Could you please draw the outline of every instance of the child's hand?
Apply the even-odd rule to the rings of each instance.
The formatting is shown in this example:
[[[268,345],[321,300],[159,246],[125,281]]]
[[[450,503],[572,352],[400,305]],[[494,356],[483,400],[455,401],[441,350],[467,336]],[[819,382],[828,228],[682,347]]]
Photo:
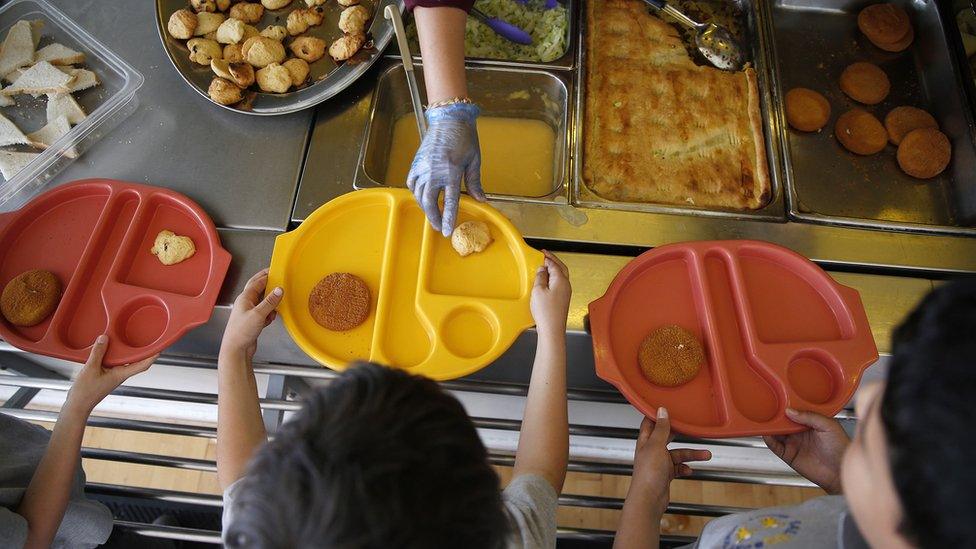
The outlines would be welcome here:
[[[540,334],[545,333],[565,334],[569,307],[572,291],[567,268],[563,262],[550,252],[544,250],[545,259],[544,264],[538,268],[531,296],[530,308]]]
[[[671,438],[669,417],[666,409],[662,407],[658,411],[656,423],[645,417],[642,422],[636,447],[634,462],[634,471],[627,499],[640,499],[648,506],[652,516],[659,519],[665,512],[669,503],[670,483],[676,478],[692,475],[692,469],[686,462],[711,460],[711,453],[706,450],[680,449],[668,450],[667,446]]]
[[[65,408],[75,410],[87,416],[94,408],[100,402],[127,379],[148,369],[159,355],[156,355],[133,364],[108,368],[102,367],[102,361],[107,349],[109,341],[107,335],[101,335],[96,340],[92,348],[89,358],[79,373],[68,393]]]
[[[253,276],[247,283],[244,290],[236,299],[225,330],[221,347],[221,352],[234,351],[243,352],[248,360],[252,358],[256,350],[257,340],[262,330],[270,324],[276,317],[276,309],[282,298],[283,292],[282,288],[276,288],[266,297],[262,297],[266,288],[268,279],[268,269],[264,269]]]
[[[763,439],[768,448],[797,472],[822,488],[830,494],[841,494],[840,469],[843,456],[850,440],[843,428],[836,420],[812,412],[795,410],[787,408],[786,413],[789,419],[811,429],[788,435],[764,436]]]

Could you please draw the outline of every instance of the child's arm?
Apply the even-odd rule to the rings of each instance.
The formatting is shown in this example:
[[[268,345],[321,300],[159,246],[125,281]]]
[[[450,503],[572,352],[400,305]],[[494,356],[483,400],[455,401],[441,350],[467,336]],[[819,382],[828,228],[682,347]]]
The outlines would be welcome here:
[[[705,450],[679,449],[669,451],[667,447],[670,437],[670,421],[666,408],[659,408],[656,423],[646,418],[642,421],[635,451],[634,470],[614,543],[614,549],[655,548],[659,546],[660,522],[668,506],[670,483],[674,478],[691,475],[693,469],[685,463],[692,461],[705,461],[711,458],[711,453]]]
[[[553,487],[557,494],[561,492],[566,473],[568,457],[568,420],[566,386],[566,326],[569,304],[572,291],[566,266],[551,253],[546,252],[545,264],[538,270],[531,298],[532,312],[537,324],[538,344],[524,414],[514,468],[514,476],[532,473],[545,478]]]
[[[789,419],[810,429],[788,435],[764,436],[763,438],[768,448],[798,473],[822,488],[829,494],[842,494],[840,478],[841,463],[850,439],[837,420],[813,412],[803,411],[787,408],[785,413]]]
[[[236,300],[225,331],[218,358],[218,416],[217,439],[217,474],[222,490],[243,476],[248,462],[253,454],[267,440],[260,408],[256,384],[251,363],[261,331],[273,321],[276,315],[275,310],[280,302],[283,292],[279,287],[262,300],[269,272],[265,269],[256,274],[248,281],[244,290]]]
[[[62,521],[80,459],[80,450],[87,420],[96,405],[128,378],[149,368],[156,356],[131,365],[108,368],[102,368],[102,361],[108,345],[108,337],[102,334],[95,342],[89,358],[74,382],[53,430],[48,446],[28,486],[16,512],[28,522],[28,531],[25,548],[45,548],[51,546]]]

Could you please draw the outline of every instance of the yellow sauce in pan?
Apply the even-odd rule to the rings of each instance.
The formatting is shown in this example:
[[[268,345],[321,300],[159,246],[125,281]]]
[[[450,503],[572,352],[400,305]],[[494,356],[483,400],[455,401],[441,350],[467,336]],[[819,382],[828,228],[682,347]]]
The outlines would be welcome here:
[[[496,117],[480,117],[477,122],[482,155],[482,185],[485,193],[530,197],[539,197],[547,195],[554,189],[553,173],[555,134],[549,125],[539,120]],[[419,136],[413,114],[401,116],[395,123],[385,181],[387,185],[401,187],[405,186],[407,175],[419,144]]]

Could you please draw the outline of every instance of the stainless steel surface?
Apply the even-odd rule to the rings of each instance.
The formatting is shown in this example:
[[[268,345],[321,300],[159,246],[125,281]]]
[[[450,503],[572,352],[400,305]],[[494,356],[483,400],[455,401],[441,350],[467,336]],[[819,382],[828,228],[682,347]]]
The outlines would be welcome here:
[[[569,127],[568,101],[571,84],[565,74],[529,69],[479,67],[467,69],[467,76],[470,98],[480,106],[483,116],[490,116],[541,120],[553,130],[556,139],[553,160],[553,179],[549,193],[541,196],[512,197],[488,192],[488,196],[501,200],[517,199],[521,201],[566,201]],[[394,126],[397,120],[411,112],[410,92],[400,64],[384,68],[378,80],[362,145],[355,181],[355,188],[366,188],[385,185],[386,176]],[[420,85],[425,81],[420,73]],[[491,187],[488,180],[485,187]]]
[[[587,51],[585,2],[581,10],[581,37],[579,43],[579,67],[577,71],[576,92],[574,109],[572,201],[574,205],[595,208],[747,220],[758,219],[782,222],[785,218],[785,201],[781,173],[781,146],[775,132],[775,119],[769,114],[774,112],[772,57],[770,51],[768,31],[764,17],[765,3],[754,0],[737,0],[735,4],[741,14],[739,23],[743,30],[743,49],[747,62],[751,62],[756,72],[771,189],[771,197],[766,205],[756,210],[738,210],[644,203],[612,201],[599,196],[588,188],[583,177],[585,126]]]
[[[417,80],[404,25],[399,10],[392,6],[387,6],[384,10],[384,17],[392,22],[396,36],[397,44],[400,50],[408,54],[403,58],[402,65],[404,69],[410,95],[412,107],[421,141],[425,135],[427,128],[426,119],[424,115],[424,109]]]
[[[695,43],[698,50],[713,66],[721,70],[736,71],[742,70],[746,59],[741,46],[726,28],[712,23],[700,23],[692,19],[681,11],[670,4],[665,4],[661,11],[673,18],[686,27],[695,31]],[[657,9],[657,4],[649,0],[645,1]]]
[[[856,15],[867,4],[859,0],[776,0],[772,6],[780,94],[798,85],[819,91],[831,102],[833,113],[830,125],[819,133],[806,134],[788,129],[777,105],[776,112],[785,150],[789,209],[793,218],[814,222],[904,230],[976,235],[976,146],[976,130],[962,90],[952,50],[948,46],[939,10],[934,1],[898,2],[910,15],[915,31],[915,42],[903,53],[889,53],[876,48],[857,30]],[[882,121],[886,113],[900,104],[921,107],[932,113],[953,144],[952,160],[946,172],[930,180],[918,180],[905,175],[898,166],[893,145],[876,155],[864,157],[847,152],[833,136],[833,124],[839,114],[859,105],[842,94],[836,82],[845,67],[856,60],[878,64],[889,76],[892,91],[881,104],[866,108]]]
[[[289,222],[312,117],[311,111],[271,118],[244,117],[202,100],[183,83],[153,35],[156,25],[152,2],[127,2],[122,10],[118,3],[93,0],[53,0],[56,5],[145,76],[146,82],[138,93],[139,109],[58,176],[52,184],[90,177],[105,177],[161,185],[183,193],[195,200],[211,215],[218,226],[228,227],[284,230]]]
[[[327,54],[317,61],[310,64],[310,84],[300,89],[280,94],[257,92],[248,108],[243,109],[236,106],[214,105],[234,112],[258,115],[281,115],[295,112],[312,107],[335,96],[367,72],[370,66],[380,57],[393,36],[393,28],[381,14],[388,4],[403,10],[403,0],[365,0],[363,4],[371,11],[372,19],[367,31],[368,44],[349,61],[338,64]],[[172,13],[187,6],[185,0],[155,0],[157,32],[170,61],[187,85],[209,103],[208,87],[215,76],[209,66],[203,66],[189,60],[189,52],[184,41],[172,38],[166,29],[168,20]],[[313,36],[323,39],[328,45],[344,34],[338,28],[338,20],[343,7],[337,4],[327,3],[323,5],[324,19],[320,25],[309,28],[303,35]],[[303,2],[296,1],[279,10],[265,10],[262,20],[254,26],[260,30],[270,25],[283,25],[288,15],[293,9],[306,7]]]
[[[472,65],[489,66],[516,66],[526,68],[536,68],[566,70],[572,70],[576,64],[577,43],[579,39],[580,12],[578,0],[559,0],[559,4],[567,10],[567,19],[566,48],[562,55],[550,62],[534,61],[525,61],[493,59],[468,56],[465,61]],[[419,54],[419,46],[413,54],[413,60],[418,63],[422,61],[422,55]],[[390,47],[391,57],[399,59],[401,55],[398,49]],[[412,20],[408,18],[408,27],[414,29],[415,25]]]

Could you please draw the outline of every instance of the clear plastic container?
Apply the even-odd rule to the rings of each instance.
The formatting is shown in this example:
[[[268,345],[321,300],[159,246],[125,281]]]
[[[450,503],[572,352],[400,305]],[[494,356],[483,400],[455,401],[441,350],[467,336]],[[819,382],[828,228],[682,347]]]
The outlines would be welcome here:
[[[0,212],[13,210],[23,205],[50,180],[97,141],[135,111],[137,104],[136,92],[145,81],[142,75],[59,10],[44,0],[13,0],[0,7],[0,40],[5,37],[10,28],[20,19],[44,21],[39,47],[56,42],[84,53],[86,58],[82,66],[94,72],[99,80],[100,85],[72,94],[88,115],[86,119],[49,147],[10,180],[4,180],[0,175]],[[15,123],[25,134],[36,131],[46,124],[46,96],[35,98],[22,94],[13,97],[18,104],[0,109],[0,113]],[[28,147],[7,150],[35,151]]]

